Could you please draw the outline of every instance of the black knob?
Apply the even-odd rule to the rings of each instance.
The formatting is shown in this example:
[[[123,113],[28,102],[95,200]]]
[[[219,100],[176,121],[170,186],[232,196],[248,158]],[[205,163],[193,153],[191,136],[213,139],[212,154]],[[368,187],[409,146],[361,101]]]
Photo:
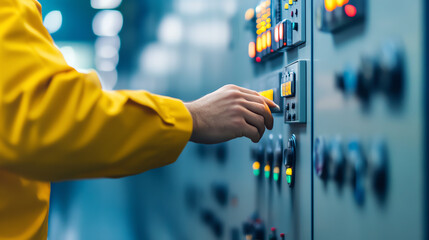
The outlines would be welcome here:
[[[327,176],[327,170],[326,172],[327,166],[327,162],[328,156],[326,143],[323,137],[318,137],[315,139],[314,148],[314,157],[313,155],[314,161],[314,166],[316,175],[322,179],[325,179]]]
[[[379,61],[380,62],[379,67],[380,74],[379,83],[380,88],[395,99],[399,99],[401,92],[402,94],[404,79],[404,59],[400,44],[393,42],[386,42],[382,47],[380,52]]]
[[[369,155],[370,173],[372,180],[372,186],[381,201],[384,199],[387,188],[388,178],[388,153],[386,145],[383,140],[375,140],[371,145],[370,153]]]
[[[330,144],[329,154],[328,161],[329,159],[328,170],[328,175],[339,182],[341,182],[344,176],[345,159],[342,141],[340,137],[336,137],[338,138],[333,139]]]
[[[354,140],[348,143],[348,153],[347,158],[349,166],[349,174],[351,178],[352,185],[354,189],[354,199],[359,205],[363,205],[365,200],[364,176],[366,169],[366,160],[362,150],[361,144],[358,141]]]

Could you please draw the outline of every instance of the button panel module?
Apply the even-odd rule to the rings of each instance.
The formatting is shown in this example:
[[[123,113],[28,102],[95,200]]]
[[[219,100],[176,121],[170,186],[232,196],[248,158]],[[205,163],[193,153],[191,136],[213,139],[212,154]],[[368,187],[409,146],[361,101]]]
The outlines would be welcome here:
[[[245,17],[251,27],[256,25],[255,38],[251,40],[248,46],[249,57],[253,59],[256,62],[261,62],[270,57],[289,49],[293,48],[305,42],[305,0],[264,0],[254,9],[249,9],[246,13]]]
[[[281,87],[281,95],[284,99],[284,119],[285,123],[306,123],[306,61],[297,61],[284,68],[283,77]]]

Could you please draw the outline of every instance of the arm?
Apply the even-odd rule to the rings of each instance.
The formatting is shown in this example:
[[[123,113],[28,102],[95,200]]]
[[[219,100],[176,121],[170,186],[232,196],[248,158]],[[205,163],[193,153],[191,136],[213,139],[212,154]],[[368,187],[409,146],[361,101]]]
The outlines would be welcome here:
[[[96,73],[82,74],[68,66],[43,25],[40,13],[33,1],[3,0],[0,4],[0,117],[0,168],[29,178],[50,181],[81,178],[106,177],[117,177],[135,174],[171,163],[176,159],[186,144],[192,132],[192,118],[184,104],[179,100],[155,95],[142,91],[118,91],[106,92],[101,89]]]
[[[0,4],[0,117],[0,168],[25,177],[39,180],[50,181],[85,178],[108,177],[119,177],[140,173],[150,169],[166,165],[176,160],[189,139],[195,142],[210,143],[220,142],[244,136],[257,143],[262,136],[266,127],[271,129],[274,121],[267,105],[274,107],[274,103],[252,91],[232,85],[225,86],[217,91],[191,103],[183,104],[180,100],[159,96],[142,91],[104,91],[100,88],[99,79],[95,73],[83,74],[68,66],[43,25],[40,13],[33,1],[3,0]]]

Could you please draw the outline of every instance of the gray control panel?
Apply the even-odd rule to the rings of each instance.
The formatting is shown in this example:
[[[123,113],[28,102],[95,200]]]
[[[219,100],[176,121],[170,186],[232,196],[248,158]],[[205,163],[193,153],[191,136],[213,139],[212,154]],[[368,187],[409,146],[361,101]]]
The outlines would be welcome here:
[[[284,119],[285,123],[306,123],[306,84],[307,80],[306,75],[306,61],[298,61],[291,64],[284,68],[284,69],[281,87],[281,95],[284,99]]]

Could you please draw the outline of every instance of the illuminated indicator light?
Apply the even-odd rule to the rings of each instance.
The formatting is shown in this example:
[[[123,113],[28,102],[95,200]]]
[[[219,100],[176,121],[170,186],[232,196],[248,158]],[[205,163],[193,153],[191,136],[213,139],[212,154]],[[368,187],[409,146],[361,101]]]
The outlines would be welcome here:
[[[267,47],[271,47],[272,43],[272,37],[271,30],[267,31],[266,35],[267,35],[266,39],[267,37]]]
[[[279,179],[279,175],[280,177],[279,173],[274,173],[273,175],[273,179],[276,181],[280,180]]]
[[[254,18],[255,14],[255,10],[252,8],[251,8],[247,10],[245,14],[245,20],[249,21],[250,20]]]
[[[258,36],[256,42],[256,51],[258,52],[262,52],[262,42],[261,37]]]
[[[260,57],[256,57],[255,61],[256,59],[256,62],[260,63],[258,62],[261,62],[261,58]]]
[[[279,26],[279,39],[282,40],[283,40],[283,33],[284,35],[283,27],[283,23],[281,23],[277,26]]]
[[[259,169],[255,169],[254,171],[253,169],[253,173],[255,176],[259,176],[260,174],[260,170]]]
[[[279,25],[277,25],[274,30],[274,36],[275,42],[279,42]]]
[[[292,168],[287,168],[286,173],[286,175],[291,176],[292,174]]]
[[[269,165],[266,165],[264,169],[266,179],[267,178],[271,177],[270,176],[270,173],[271,169]]]
[[[349,0],[336,0],[336,4],[338,7],[342,7],[343,6],[349,2]]]
[[[271,28],[271,24],[269,22],[266,26],[267,29]]]
[[[325,9],[329,12],[331,12],[335,10],[337,6],[336,1],[337,0],[326,0],[324,1],[325,3]]]
[[[284,6],[284,7],[287,11],[289,8],[289,4],[287,2]]]
[[[271,21],[271,19],[269,18],[265,21],[268,23],[272,22]]]
[[[277,181],[279,180],[280,172],[280,168],[276,166],[273,170],[273,178],[276,182]]]
[[[274,91],[272,88],[271,90],[263,91],[264,92],[259,92],[260,95],[272,101],[273,101],[273,95]]]
[[[255,58],[256,54],[256,47],[254,42],[250,42],[248,48],[248,53],[250,58]]]
[[[262,50],[265,50],[267,47],[267,37],[265,33],[263,33],[261,37],[261,42]]]
[[[253,169],[256,170],[254,169],[259,169],[260,167],[260,163],[257,161],[255,161],[252,166]]]
[[[286,84],[285,83],[281,85],[281,95],[282,97],[286,96]]]
[[[357,13],[357,10],[355,6],[348,4],[350,5],[346,5],[344,9],[347,16],[350,17],[355,17]]]
[[[287,182],[289,184],[291,184],[292,179],[291,176],[286,176]]]
[[[293,0],[289,0],[289,5],[292,5],[293,4]]]

